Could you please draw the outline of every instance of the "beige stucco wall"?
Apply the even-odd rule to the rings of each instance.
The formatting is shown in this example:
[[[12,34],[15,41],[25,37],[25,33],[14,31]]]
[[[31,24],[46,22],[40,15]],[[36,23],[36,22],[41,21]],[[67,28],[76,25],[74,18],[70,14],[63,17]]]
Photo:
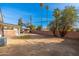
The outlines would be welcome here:
[[[12,37],[16,36],[16,31],[14,30],[4,30],[4,34],[6,38],[7,37],[8,39],[8,37]]]

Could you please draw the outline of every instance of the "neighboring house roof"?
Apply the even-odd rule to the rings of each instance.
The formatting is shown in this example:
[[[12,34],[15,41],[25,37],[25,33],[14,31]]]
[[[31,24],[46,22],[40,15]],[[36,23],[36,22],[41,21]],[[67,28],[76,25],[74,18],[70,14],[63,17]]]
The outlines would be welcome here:
[[[15,26],[19,26],[18,25],[6,23],[2,23],[5,25]]]
[[[0,23],[0,25],[7,26],[8,27],[12,27],[19,28],[19,26],[14,24],[4,23]]]

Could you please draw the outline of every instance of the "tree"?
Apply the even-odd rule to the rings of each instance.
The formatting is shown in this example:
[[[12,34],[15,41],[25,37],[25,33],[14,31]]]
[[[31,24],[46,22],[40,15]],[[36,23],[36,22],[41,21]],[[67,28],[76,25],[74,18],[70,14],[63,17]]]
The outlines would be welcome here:
[[[2,11],[0,7],[0,22],[4,23],[3,18]],[[4,36],[4,25],[2,23],[1,27],[2,33],[3,38]]]
[[[66,8],[60,11],[59,9],[55,9],[54,11],[54,15],[55,19],[54,21],[50,23],[52,30],[55,36],[56,33],[54,32],[59,32],[60,36],[63,37],[64,37],[70,28],[73,28],[73,26],[76,21],[78,17],[77,18],[77,13],[75,7],[71,6],[66,6],[68,7],[64,7]]]
[[[40,3],[40,8],[41,20],[41,28],[42,26],[42,11],[43,3]]]
[[[40,25],[38,26],[37,26],[36,30],[40,31],[42,28]]]
[[[19,18],[18,23],[19,29],[20,27],[20,33],[22,31],[23,21],[22,23],[22,18]]]
[[[30,30],[30,32],[34,31],[36,29],[34,25],[30,24],[32,25],[28,24],[27,23],[27,28],[31,29]]]
[[[61,37],[64,37],[66,33],[67,33],[71,26],[73,29],[73,26],[77,19],[77,12],[75,8],[76,7],[70,6],[68,6],[66,7],[65,8],[62,12],[61,20],[60,25],[59,34],[60,32]]]
[[[33,31],[36,29],[34,25],[31,25],[30,27],[32,32]]]
[[[54,10],[53,15],[55,19],[55,20],[50,22],[48,26],[49,26],[51,31],[53,31],[53,35],[56,36],[56,32],[58,31],[59,25],[58,27],[59,24],[58,23],[60,19],[61,13],[61,11],[57,8],[55,9]]]

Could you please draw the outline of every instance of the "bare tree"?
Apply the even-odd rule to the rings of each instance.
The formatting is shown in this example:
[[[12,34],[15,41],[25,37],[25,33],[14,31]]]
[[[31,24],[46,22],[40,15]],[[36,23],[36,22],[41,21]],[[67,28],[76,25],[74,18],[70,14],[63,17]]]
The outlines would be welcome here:
[[[1,25],[2,29],[1,27],[2,33],[3,38],[4,36],[4,27],[3,22],[4,24],[3,18],[2,11],[0,7],[0,23],[2,23],[2,27]]]

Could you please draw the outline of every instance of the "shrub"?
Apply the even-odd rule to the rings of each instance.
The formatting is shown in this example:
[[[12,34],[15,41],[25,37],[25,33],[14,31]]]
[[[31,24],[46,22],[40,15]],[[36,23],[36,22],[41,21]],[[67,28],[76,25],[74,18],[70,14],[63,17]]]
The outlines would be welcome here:
[[[30,36],[29,35],[25,35],[23,36],[18,36],[15,38],[20,39],[30,39]]]

